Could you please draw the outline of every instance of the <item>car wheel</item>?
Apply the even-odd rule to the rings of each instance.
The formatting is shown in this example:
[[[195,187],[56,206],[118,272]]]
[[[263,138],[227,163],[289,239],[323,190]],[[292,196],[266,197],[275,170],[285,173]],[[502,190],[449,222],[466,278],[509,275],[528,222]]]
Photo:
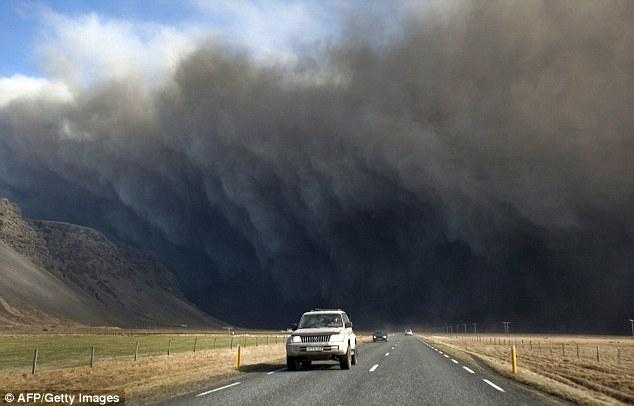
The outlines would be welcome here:
[[[293,371],[297,370],[297,360],[293,357],[287,356],[287,368],[289,371]]]
[[[352,358],[350,346],[349,344],[347,350],[346,355],[345,355],[340,358],[340,368],[344,370],[347,370],[351,368]]]
[[[301,364],[302,368],[306,369],[310,369],[312,363],[311,360],[305,360],[301,362]]]
[[[352,354],[351,363],[352,365],[356,365],[357,363],[357,348],[355,348]]]

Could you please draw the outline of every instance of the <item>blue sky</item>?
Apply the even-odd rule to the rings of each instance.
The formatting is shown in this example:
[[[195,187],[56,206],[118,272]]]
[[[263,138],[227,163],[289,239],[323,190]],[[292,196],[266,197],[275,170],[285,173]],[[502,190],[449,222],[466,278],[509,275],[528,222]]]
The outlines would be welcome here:
[[[347,5],[339,2],[235,0],[139,0],[117,1],[91,0],[66,0],[32,1],[6,0],[0,3],[0,78],[18,74],[33,76],[46,76],[51,72],[45,72],[48,61],[42,54],[42,47],[54,48],[64,38],[57,38],[61,25],[82,24],[89,25],[89,16],[94,17],[93,21],[106,26],[110,23],[132,24],[138,27],[130,31],[138,33],[139,39],[153,35],[146,26],[152,26],[157,30],[168,28],[188,36],[208,34],[221,35],[225,40],[264,52],[289,53],[298,41],[313,42],[323,40],[330,35],[334,25],[329,12]],[[75,27],[75,35],[82,35],[81,27]]]

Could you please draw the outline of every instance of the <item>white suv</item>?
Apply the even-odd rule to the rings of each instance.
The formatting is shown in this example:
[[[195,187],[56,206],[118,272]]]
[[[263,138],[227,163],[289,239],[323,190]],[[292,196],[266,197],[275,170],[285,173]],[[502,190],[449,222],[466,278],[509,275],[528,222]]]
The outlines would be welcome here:
[[[357,346],[356,337],[352,329],[352,324],[345,312],[341,310],[326,310],[316,309],[303,314],[298,325],[294,325],[292,334],[288,337],[286,345],[288,371],[296,370],[298,366],[309,367],[313,360],[335,360],[339,362],[341,369],[348,369],[357,363]]]

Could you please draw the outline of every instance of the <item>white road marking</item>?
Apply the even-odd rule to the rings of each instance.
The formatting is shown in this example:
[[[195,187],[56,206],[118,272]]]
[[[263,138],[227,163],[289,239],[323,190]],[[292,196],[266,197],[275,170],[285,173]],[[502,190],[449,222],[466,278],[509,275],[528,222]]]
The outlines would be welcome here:
[[[443,354],[443,352],[441,351],[438,352],[441,354]]]
[[[487,379],[483,379],[483,381],[492,387],[501,392],[505,392],[502,388],[488,380]]]
[[[232,387],[241,384],[241,382],[237,382],[227,385],[211,390],[195,395],[198,397],[207,395],[218,391]]]
[[[285,368],[281,368],[273,371],[268,372],[267,375],[271,375],[277,372],[279,372],[287,369]]]
[[[379,365],[377,364],[373,365],[369,370],[369,372],[373,372],[377,369]]]
[[[474,374],[474,371],[469,368],[465,366],[463,366],[463,370],[464,369],[468,372],[472,374]]]
[[[391,347],[392,350],[396,349],[394,348],[396,347]]]
[[[458,361],[454,360],[456,359],[451,359],[451,360],[454,364],[458,364]]]
[[[384,356],[389,356],[390,353],[388,352],[384,354],[386,355]]]
[[[446,354],[443,354],[445,358],[449,358],[450,357]]]

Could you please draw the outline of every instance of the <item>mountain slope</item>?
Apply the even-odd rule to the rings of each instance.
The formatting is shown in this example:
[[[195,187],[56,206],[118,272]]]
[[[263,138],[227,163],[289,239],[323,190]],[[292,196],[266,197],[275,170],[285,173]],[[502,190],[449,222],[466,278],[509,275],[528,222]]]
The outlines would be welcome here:
[[[0,199],[0,324],[58,324],[113,325],[124,327],[193,326],[219,326],[220,322],[204,313],[186,300],[170,270],[160,263],[154,255],[111,241],[95,230],[66,223],[28,220],[22,217],[19,208],[5,199]]]

